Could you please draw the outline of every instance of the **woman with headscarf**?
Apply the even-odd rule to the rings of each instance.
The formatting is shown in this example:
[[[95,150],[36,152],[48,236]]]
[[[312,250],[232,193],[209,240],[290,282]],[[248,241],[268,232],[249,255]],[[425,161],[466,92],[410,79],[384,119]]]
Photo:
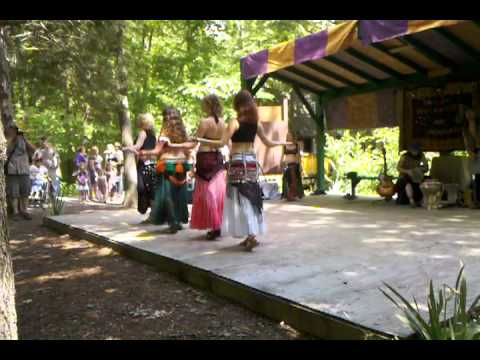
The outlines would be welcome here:
[[[236,237],[247,237],[241,244],[248,252],[259,244],[256,236],[265,233],[265,224],[262,193],[258,180],[259,172],[259,167],[254,148],[254,140],[257,135],[267,147],[288,145],[292,143],[273,141],[267,138],[259,121],[257,107],[253,97],[248,91],[242,90],[234,98],[234,108],[237,114],[237,119],[232,120],[224,134],[221,144],[225,145],[231,141],[231,149],[227,175],[228,179],[221,234]],[[206,139],[197,139],[202,142],[219,143]]]
[[[191,150],[196,146],[196,142],[188,142],[186,130],[178,110],[172,107],[167,107],[163,113],[163,124],[161,133],[157,141],[155,148],[151,150],[141,150],[138,152],[140,156],[146,156],[155,155],[160,156],[156,164],[157,182],[155,188],[154,204],[152,209],[151,218],[152,222],[157,225],[168,223],[169,227],[170,233],[175,233],[183,228],[181,224],[188,224],[188,215],[187,188],[186,184],[187,178],[187,172],[192,169],[192,164],[189,160]]]
[[[210,229],[206,236],[207,240],[213,240],[221,235],[221,227],[222,223],[226,183],[223,156],[220,150],[221,144],[217,145],[201,143],[196,156],[195,175],[195,188],[193,196],[193,203],[191,219],[191,228],[201,230]],[[196,134],[197,137],[213,140],[221,141],[225,127],[222,115],[223,110],[219,98],[213,94],[204,98],[202,102],[202,108],[207,117],[202,120]]]

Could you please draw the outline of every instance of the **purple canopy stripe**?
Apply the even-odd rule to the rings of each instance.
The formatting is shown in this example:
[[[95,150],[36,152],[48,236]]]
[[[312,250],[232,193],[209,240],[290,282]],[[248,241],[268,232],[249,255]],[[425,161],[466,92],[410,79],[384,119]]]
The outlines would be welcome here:
[[[254,77],[260,75],[267,73],[268,66],[268,50],[266,49],[249,55],[241,59],[241,66],[244,79],[249,79]]]
[[[359,20],[359,36],[365,46],[366,45],[391,39],[404,35],[416,33],[434,28],[455,25],[465,20]]]
[[[406,34],[408,31],[408,20],[359,20],[359,36],[365,46],[366,45],[373,43],[379,42],[397,37]]]
[[[326,56],[331,55],[348,47],[355,41],[358,41],[356,32],[357,20],[352,20],[329,28],[320,32],[290,41],[282,43],[265,50],[251,54],[241,59],[242,75],[243,79],[248,79],[295,65],[322,58]]]
[[[297,39],[295,42],[295,64],[299,64],[304,62],[322,58],[324,57],[328,39],[328,32],[329,31],[325,30],[302,38]]]

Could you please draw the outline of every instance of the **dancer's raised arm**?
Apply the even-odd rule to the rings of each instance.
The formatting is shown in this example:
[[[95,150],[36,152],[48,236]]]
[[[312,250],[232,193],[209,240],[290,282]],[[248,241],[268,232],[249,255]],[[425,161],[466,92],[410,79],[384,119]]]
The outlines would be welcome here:
[[[138,153],[140,156],[153,155],[158,156],[162,151],[165,146],[166,146],[167,142],[167,141],[158,139],[160,140],[158,141],[157,142],[155,148],[150,150],[142,150],[138,151]]]
[[[278,141],[274,141],[268,138],[265,133],[263,127],[260,123],[258,123],[257,132],[257,134],[265,145],[269,147],[280,146],[291,145],[294,143],[290,142]]]

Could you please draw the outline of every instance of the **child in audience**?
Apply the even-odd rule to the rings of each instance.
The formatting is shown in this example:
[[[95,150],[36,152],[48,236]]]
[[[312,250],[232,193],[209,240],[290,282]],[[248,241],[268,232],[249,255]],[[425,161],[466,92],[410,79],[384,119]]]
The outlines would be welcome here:
[[[107,162],[105,170],[106,179],[107,183],[107,187],[106,196],[110,196],[109,197],[110,202],[112,202],[114,198],[116,191],[117,177],[116,170],[112,163],[111,162]]]
[[[85,162],[79,162],[79,169],[73,173],[73,176],[75,176],[77,180],[77,190],[79,191],[80,201],[82,202],[86,202],[88,197],[89,191],[89,174],[87,168],[87,163]]]
[[[37,201],[41,200],[48,185],[48,170],[42,163],[42,156],[38,156],[34,159],[34,163],[30,167],[31,192],[31,197],[33,201]]]
[[[108,188],[107,177],[104,169],[100,168],[101,169],[97,169],[97,199],[99,202],[106,203],[107,201]]]

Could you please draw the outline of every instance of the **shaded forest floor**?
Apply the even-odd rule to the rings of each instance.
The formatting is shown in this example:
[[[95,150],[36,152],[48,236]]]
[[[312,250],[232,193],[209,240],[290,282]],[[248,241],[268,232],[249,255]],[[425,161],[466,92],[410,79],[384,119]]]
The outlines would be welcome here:
[[[270,339],[274,340],[307,339],[311,337],[299,333],[286,325],[276,323],[208,293],[194,288],[165,273],[160,273],[148,266],[123,257],[108,248],[95,245],[83,240],[73,240],[66,236],[62,236],[42,226],[43,210],[33,209],[34,221],[10,222],[10,237],[16,284],[16,299],[20,339],[227,339]],[[101,206],[105,210],[105,205],[82,205],[68,202],[65,213],[76,213],[89,208]],[[113,210],[114,206],[106,207]]]

